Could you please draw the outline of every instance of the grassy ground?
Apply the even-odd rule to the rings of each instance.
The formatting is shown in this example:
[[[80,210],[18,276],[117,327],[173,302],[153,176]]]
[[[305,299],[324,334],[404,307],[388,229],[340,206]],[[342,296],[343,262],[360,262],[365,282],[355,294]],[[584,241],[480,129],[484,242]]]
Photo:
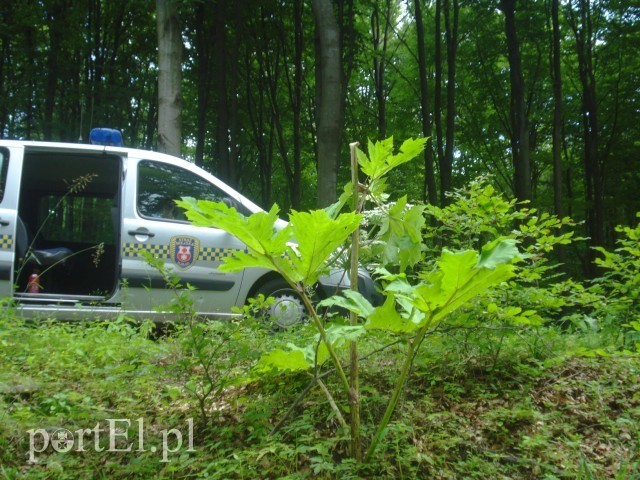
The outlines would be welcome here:
[[[7,317],[0,324],[0,478],[426,478],[445,479],[468,478],[613,478],[640,479],[640,359],[636,356],[577,356],[567,352],[584,350],[585,338],[552,330],[537,334],[542,346],[516,338],[503,339],[497,353],[495,339],[456,334],[432,337],[416,361],[410,383],[374,463],[362,466],[346,459],[344,434],[321,392],[313,388],[273,434],[274,427],[310,381],[305,375],[249,377],[249,369],[261,351],[306,333],[302,331],[277,335],[256,327],[237,330],[234,336],[211,335],[221,342],[213,369],[219,389],[201,402],[196,399],[206,367],[186,357],[185,332],[151,339],[144,328],[121,321],[108,324],[24,324]],[[370,438],[396,376],[395,357],[401,346],[395,345],[363,361],[362,381],[364,438]],[[377,344],[363,346],[374,350]]]

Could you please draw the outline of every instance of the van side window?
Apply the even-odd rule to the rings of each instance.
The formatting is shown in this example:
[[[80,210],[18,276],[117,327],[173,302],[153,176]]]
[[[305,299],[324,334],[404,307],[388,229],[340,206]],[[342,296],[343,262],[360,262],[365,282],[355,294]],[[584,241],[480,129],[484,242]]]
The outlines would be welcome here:
[[[174,201],[186,196],[195,198],[200,200],[223,201],[227,195],[208,181],[192,172],[170,164],[152,161],[140,161],[138,168],[138,181],[137,206],[138,212],[141,216],[150,218],[183,221],[187,221],[184,211],[175,205]]]
[[[4,149],[0,149],[0,202],[2,202],[4,195],[6,185],[8,169],[9,159],[9,155],[8,151]]]

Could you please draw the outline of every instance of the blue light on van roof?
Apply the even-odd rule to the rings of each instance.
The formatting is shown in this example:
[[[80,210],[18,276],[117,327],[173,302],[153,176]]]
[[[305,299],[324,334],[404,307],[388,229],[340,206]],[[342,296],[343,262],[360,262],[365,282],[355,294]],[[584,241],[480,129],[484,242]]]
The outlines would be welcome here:
[[[121,147],[124,146],[122,135],[120,131],[118,130],[106,128],[93,128],[90,133],[90,143],[96,145],[117,146]]]

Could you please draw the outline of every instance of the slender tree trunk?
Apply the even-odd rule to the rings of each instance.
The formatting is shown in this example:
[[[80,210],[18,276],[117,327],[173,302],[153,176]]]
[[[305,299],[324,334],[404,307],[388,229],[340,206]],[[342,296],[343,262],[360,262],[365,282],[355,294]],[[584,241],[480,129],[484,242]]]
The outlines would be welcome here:
[[[514,171],[514,178],[515,196],[520,201],[531,200],[531,172],[529,152],[529,131],[525,100],[525,88],[522,68],[519,42],[516,31],[515,14],[516,0],[501,0],[501,7],[505,16],[505,30],[510,70],[511,98],[511,123],[512,127],[511,142]]]
[[[6,92],[9,88],[7,79],[5,76],[5,71],[4,69],[5,63],[11,56],[11,51],[9,37],[8,35],[0,35],[0,53],[2,56],[3,61],[0,62],[0,98],[6,98]],[[4,138],[9,118],[9,108],[6,101],[0,104],[0,138]],[[28,112],[31,112],[30,102],[27,103]]]
[[[378,134],[380,139],[386,138],[386,102],[385,79],[386,55],[389,30],[390,0],[386,0],[384,18],[382,21],[378,2],[374,2],[374,9],[371,18],[373,57],[373,70],[374,88],[377,106]]]
[[[312,0],[312,6],[316,24],[317,46],[317,66],[316,105],[318,182],[317,205],[322,208],[336,201],[337,195],[337,172],[339,163],[340,145],[342,134],[343,112],[342,108],[343,86],[342,79],[340,39],[340,29],[338,25],[331,0]]]
[[[302,151],[300,133],[301,127],[302,87],[302,69],[303,37],[302,12],[303,4],[302,0],[296,0],[293,4],[294,36],[293,54],[289,46],[291,37],[286,33],[284,23],[279,23],[276,27],[279,42],[276,47],[267,48],[264,53],[265,65],[265,74],[264,78],[269,96],[272,124],[276,134],[275,138],[285,172],[285,177],[287,184],[287,194],[286,203],[282,205],[285,211],[290,208],[299,209],[301,202],[301,155]],[[293,153],[289,150],[286,126],[286,115],[289,110],[293,113]],[[283,106],[280,93],[284,83],[289,96],[289,103]],[[293,64],[293,79],[290,73],[289,64]],[[260,23],[266,27],[266,21]],[[263,32],[268,30],[264,27]]]
[[[47,17],[49,40],[49,49],[47,59],[47,71],[45,88],[44,109],[44,123],[43,127],[44,135],[44,140],[54,140],[54,110],[57,102],[58,82],[60,75],[61,64],[59,54],[62,50],[63,33],[61,30],[64,26],[65,7],[59,2],[53,2],[50,7]]]
[[[426,52],[422,8],[422,0],[415,0],[415,16],[417,32],[417,40],[418,62],[421,95],[420,97],[422,129],[423,136],[429,138],[432,136],[432,127],[428,85],[427,78]],[[425,177],[423,192],[423,200],[427,201],[431,204],[437,204],[437,194],[434,168],[433,147],[433,143],[430,139],[425,146],[424,155]]]
[[[446,127],[445,150],[443,160],[440,166],[441,192],[441,203],[445,205],[449,203],[446,194],[451,191],[454,149],[456,111],[455,96],[456,70],[458,39],[458,29],[459,7],[458,0],[452,0],[453,6],[452,16],[449,4],[450,0],[445,0],[444,8],[445,24],[445,34],[447,53],[447,88]]]
[[[177,156],[181,156],[182,119],[181,121],[182,107],[181,78],[182,42],[180,24],[178,15],[177,2],[173,0],[156,0],[157,14],[159,67],[158,82],[158,151]]]
[[[555,214],[562,218],[563,215],[562,174],[562,149],[563,135],[562,136],[563,116],[562,81],[561,74],[560,51],[559,6],[559,0],[551,0],[552,38],[552,52],[551,56],[554,106],[552,137],[553,177],[554,205]]]
[[[230,99],[228,103],[229,109],[229,177],[230,185],[237,187],[238,183],[239,155],[239,148],[238,150],[240,131],[239,121],[238,88],[238,68],[240,52],[239,48],[240,44],[239,38],[243,36],[243,9],[245,5],[244,0],[237,0],[233,5],[233,24],[235,32],[235,41],[230,50],[229,84],[230,92]]]
[[[303,38],[303,0],[294,0],[294,64],[293,107],[293,173],[291,197],[291,204],[294,209],[299,210],[301,206],[302,197],[301,182],[302,169],[301,160],[301,119],[302,103],[303,69],[302,60],[304,47]]]
[[[443,0],[435,0],[435,36],[434,40],[435,50],[434,54],[435,72],[434,101],[434,119],[436,135],[436,147],[438,166],[444,161],[444,143],[442,121],[442,81],[443,77],[442,66],[442,24],[442,4]]]
[[[218,176],[229,183],[234,183],[234,179],[231,178],[231,171],[229,151],[229,128],[227,82],[227,67],[226,56],[227,52],[226,39],[226,19],[225,2],[218,0],[215,4],[214,17],[215,15],[214,50],[214,58],[215,72],[214,77],[216,97],[216,148],[218,164]]]
[[[280,83],[279,76],[280,78],[279,54],[276,54],[276,58],[274,59],[272,69],[267,69],[268,72],[265,78],[268,83],[268,89],[271,107],[271,120],[275,138],[285,172],[289,193],[288,200],[290,200],[293,192],[293,184],[295,175],[289,159],[289,154],[281,113],[281,109],[278,102],[278,87]],[[284,209],[288,210],[291,205],[283,205]]]
[[[89,57],[87,61],[87,73],[86,77],[87,81],[87,124],[89,130],[93,125],[93,120],[96,105],[101,105],[102,94],[99,81],[102,77],[103,59],[103,52],[106,50],[102,43],[101,26],[101,13],[102,9],[100,0],[93,0],[88,3],[89,7],[88,15],[87,36],[90,42],[89,53]],[[158,127],[157,122],[154,121],[154,134],[151,138],[155,138],[155,133]],[[155,90],[156,96],[158,91],[156,86]]]
[[[271,178],[272,166],[270,151],[266,142],[266,137],[265,133],[267,129],[265,118],[265,96],[266,96],[264,83],[265,73],[263,53],[259,51],[254,55],[247,49],[244,59],[245,65],[245,70],[249,76],[249,81],[245,82],[246,87],[245,96],[247,100],[245,107],[249,118],[249,122],[257,150],[257,158],[259,174],[262,206],[268,206],[271,204],[272,186]],[[255,76],[251,76],[252,68],[254,61],[257,65],[257,71]]]
[[[337,19],[339,27],[339,37],[341,56],[342,78],[342,91],[340,107],[341,127],[342,132],[346,109],[346,91],[350,81],[351,76],[356,65],[356,56],[359,51],[358,40],[359,35],[356,26],[355,18],[359,12],[354,5],[355,0],[334,0],[337,12]]]
[[[598,144],[599,130],[595,75],[593,61],[593,46],[595,42],[591,18],[591,8],[589,0],[578,0],[578,12],[580,19],[576,19],[572,3],[569,1],[568,10],[570,23],[575,36],[578,59],[579,74],[582,87],[582,111],[585,181],[586,221],[591,246],[603,246],[603,178],[598,151]],[[594,262],[595,252],[589,248],[587,262],[587,274],[592,277],[596,274]]]
[[[37,64],[35,58],[35,54],[36,50],[34,38],[35,34],[34,28],[29,27],[26,33],[27,37],[27,46],[28,50],[27,57],[27,61],[29,72],[29,91],[27,96],[25,109],[27,113],[26,124],[25,138],[32,139],[32,132],[35,125],[35,115],[34,100],[36,93],[36,78]],[[3,113],[2,118],[5,119],[8,113],[5,106],[3,109]],[[0,87],[0,98],[4,98],[3,89]],[[0,132],[5,132],[2,124]],[[3,54],[3,58],[7,58],[7,56]],[[0,76],[2,76],[1,71]]]
[[[294,174],[292,166],[283,121],[282,108],[278,93],[282,90],[282,85],[286,83],[289,93],[290,104],[284,109],[293,107],[293,90],[288,73],[287,43],[289,39],[283,33],[284,27],[281,23],[278,34],[280,43],[274,47],[268,45],[263,54],[265,67],[263,76],[267,90],[270,106],[270,113],[272,134],[271,139],[278,149],[282,163],[288,188],[286,202],[282,207],[287,211],[291,206],[290,200],[292,195]],[[261,22],[264,27],[262,32],[268,31],[265,21]],[[280,80],[284,77],[285,81]]]
[[[204,2],[197,4],[195,8],[195,51],[197,64],[197,90],[196,139],[195,162],[197,166],[204,166],[204,150],[206,138],[207,124],[207,115],[209,101],[210,83],[210,68],[209,45],[206,20],[208,16],[208,4]]]

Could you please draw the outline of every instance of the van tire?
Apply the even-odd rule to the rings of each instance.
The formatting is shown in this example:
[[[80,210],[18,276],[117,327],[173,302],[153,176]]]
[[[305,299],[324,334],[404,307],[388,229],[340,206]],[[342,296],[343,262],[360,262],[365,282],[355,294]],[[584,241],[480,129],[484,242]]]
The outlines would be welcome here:
[[[274,303],[268,306],[265,313],[266,318],[271,325],[280,329],[286,329],[298,324],[305,322],[308,316],[308,311],[298,293],[282,279],[277,278],[268,281],[258,289],[257,294],[261,294],[266,297],[273,297]]]

